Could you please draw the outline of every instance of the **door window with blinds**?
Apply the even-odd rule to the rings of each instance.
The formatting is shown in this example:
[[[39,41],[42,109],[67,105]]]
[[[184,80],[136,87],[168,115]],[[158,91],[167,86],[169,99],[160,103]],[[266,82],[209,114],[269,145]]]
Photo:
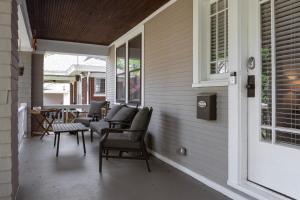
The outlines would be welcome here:
[[[298,146],[300,145],[300,1],[296,0],[260,0],[260,11],[261,53],[261,123],[262,127],[261,132],[261,138],[263,141]]]
[[[209,72],[211,75],[216,74],[223,74],[228,72],[228,0],[213,0],[210,4],[210,57]]]

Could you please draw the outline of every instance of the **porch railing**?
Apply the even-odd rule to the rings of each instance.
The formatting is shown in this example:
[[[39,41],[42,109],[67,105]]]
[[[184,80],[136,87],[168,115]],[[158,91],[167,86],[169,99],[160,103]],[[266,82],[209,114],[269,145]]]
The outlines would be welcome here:
[[[46,105],[42,107],[45,109],[61,109],[61,113],[58,118],[54,123],[63,123],[70,122],[71,119],[70,118],[71,114],[75,113],[79,111],[79,112],[88,111],[89,105],[83,104],[75,104],[73,105]]]
[[[21,104],[18,109],[18,137],[19,145],[21,145],[23,137],[26,137],[27,131],[27,104],[25,103],[21,103]]]

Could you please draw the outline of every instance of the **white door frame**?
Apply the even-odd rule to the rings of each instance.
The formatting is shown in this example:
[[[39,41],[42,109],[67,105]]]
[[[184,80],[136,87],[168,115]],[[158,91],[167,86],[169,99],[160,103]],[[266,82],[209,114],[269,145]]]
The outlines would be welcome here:
[[[245,88],[247,81],[247,61],[249,56],[248,53],[248,27],[249,19],[248,15],[249,11],[249,2],[254,0],[229,0],[229,62],[230,72],[237,72],[237,83],[233,85],[228,85],[228,163],[228,179],[227,184],[234,188],[247,194],[255,198],[264,200],[277,199],[283,200],[287,198],[249,181],[247,176],[248,164],[248,153],[247,120],[247,92]]]

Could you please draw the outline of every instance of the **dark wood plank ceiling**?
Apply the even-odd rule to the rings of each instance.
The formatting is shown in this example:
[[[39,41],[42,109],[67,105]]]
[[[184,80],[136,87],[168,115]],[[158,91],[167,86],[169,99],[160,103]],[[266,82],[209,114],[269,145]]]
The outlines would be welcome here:
[[[107,45],[111,43],[136,25],[164,4],[170,0],[26,0],[32,31],[35,38],[40,39],[44,39],[66,41],[95,44]]]

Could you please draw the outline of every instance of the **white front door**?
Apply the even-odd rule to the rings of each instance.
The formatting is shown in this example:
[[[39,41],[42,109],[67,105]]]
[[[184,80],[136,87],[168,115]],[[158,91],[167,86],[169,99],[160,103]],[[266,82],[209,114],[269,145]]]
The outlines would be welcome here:
[[[300,199],[300,0],[249,0],[249,38],[248,42],[249,46],[249,57],[255,57],[255,65],[249,65],[247,74],[255,76],[255,97],[248,97],[248,179],[253,182],[271,190],[292,198]]]

